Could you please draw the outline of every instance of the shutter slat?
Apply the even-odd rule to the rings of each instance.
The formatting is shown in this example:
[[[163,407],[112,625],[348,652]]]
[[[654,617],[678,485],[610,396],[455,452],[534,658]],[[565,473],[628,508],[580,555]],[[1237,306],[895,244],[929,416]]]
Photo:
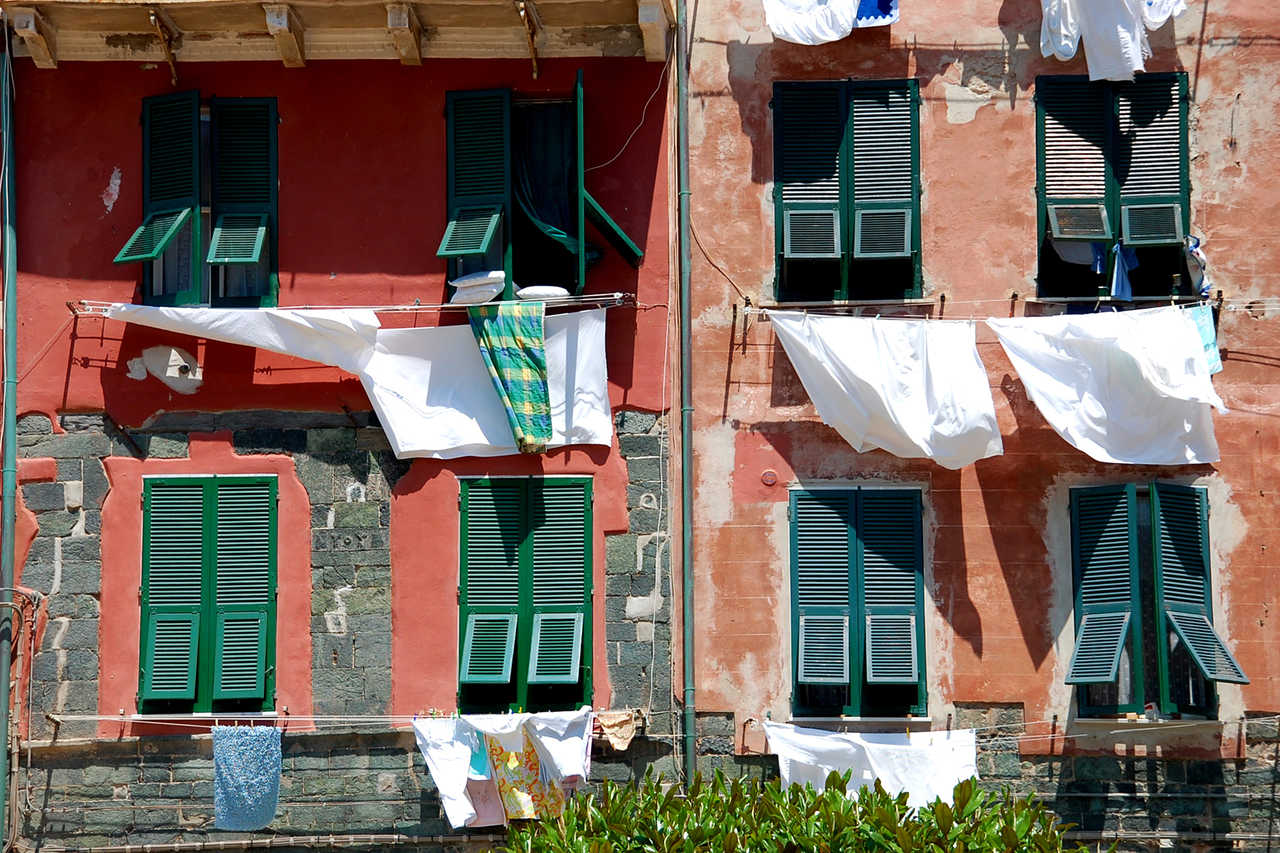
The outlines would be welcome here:
[[[1127,635],[1131,615],[1128,610],[1114,612],[1086,613],[1080,621],[1076,642],[1065,683],[1072,684],[1109,683],[1116,679],[1124,641]]]
[[[1197,666],[1206,679],[1213,681],[1247,684],[1249,680],[1205,614],[1168,610],[1166,615],[1190,653]]]
[[[848,508],[849,500],[847,493],[833,492],[798,493],[795,500],[796,572],[797,606],[802,607],[849,607],[849,527],[852,522]]]
[[[535,613],[533,619],[531,648],[527,680],[529,684],[573,684],[578,682],[582,647],[583,625],[583,613]]]
[[[585,526],[585,486],[579,483],[563,484],[544,481],[530,487],[530,515],[533,541],[532,576],[532,601],[534,607],[559,606],[582,607],[584,603],[588,532]]]
[[[1105,87],[1083,81],[1047,80],[1037,86],[1043,132],[1044,192],[1047,198],[1104,198],[1106,193],[1106,142],[1111,113],[1107,106]]]
[[[219,483],[217,487],[217,513],[216,602],[219,607],[235,605],[269,603],[271,599],[272,489],[268,482]]]
[[[256,264],[260,261],[267,234],[269,217],[265,214],[229,214],[218,217],[212,233],[206,262],[212,264]]]
[[[464,203],[467,199],[503,199],[508,188],[510,99],[508,92],[450,92],[449,105],[449,159],[450,175],[449,188],[451,207]]]
[[[274,177],[272,168],[275,110],[272,103],[264,100],[215,99],[211,104],[212,158],[212,204],[215,209],[225,209],[234,206],[244,209],[271,208],[274,196]]]
[[[800,202],[822,202],[838,205],[840,201],[841,157],[840,152],[844,135],[844,105],[839,84],[827,85],[778,85],[775,90],[774,112],[776,129],[775,136],[776,180],[781,187],[781,197],[784,204]]]
[[[807,614],[799,618],[798,656],[799,660],[797,682],[803,684],[847,684],[849,680],[849,660],[848,615]]]
[[[1160,75],[1141,75],[1131,84],[1118,87],[1116,95],[1120,144],[1117,169],[1117,176],[1123,197],[1157,195],[1180,196],[1182,189],[1181,144],[1182,105],[1177,77]]]
[[[180,210],[149,214],[112,261],[116,264],[152,261],[160,257],[190,219],[191,211],[189,207]]]
[[[152,483],[148,485],[146,563],[144,586],[146,601],[150,606],[165,605],[199,606],[201,602],[202,576],[204,491],[201,484]]]
[[[463,545],[466,557],[465,595],[468,606],[493,606],[516,607],[519,603],[519,549],[523,536],[524,502],[521,483],[514,481],[506,482],[500,480],[487,483],[467,482],[467,525]]]
[[[148,213],[162,207],[192,206],[198,203],[200,190],[199,167],[199,92],[190,91],[170,95],[150,97],[143,100],[144,121],[144,196]]]
[[[464,684],[505,684],[511,681],[512,660],[515,642],[517,618],[516,614],[472,613],[468,618],[465,630],[459,680]]]
[[[1162,606],[1177,605],[1205,610],[1208,593],[1208,562],[1207,524],[1202,523],[1202,511],[1203,493],[1197,489],[1158,483],[1153,488],[1157,541],[1158,566],[1162,583]]]
[[[1073,561],[1078,605],[1076,614],[1077,634],[1066,682],[1072,684],[1108,683],[1116,680],[1121,653],[1130,635],[1129,629],[1134,611],[1137,563],[1136,493],[1132,485],[1077,489],[1071,492]]]
[[[217,607],[215,668],[214,679],[214,699],[262,699],[265,689],[267,630],[269,620],[266,606],[256,608],[228,607]]]
[[[866,680],[870,683],[901,684],[914,684],[918,682],[917,627],[914,614],[882,614],[868,613],[866,617],[866,632],[865,639],[867,670]]]
[[[890,490],[861,490],[860,532],[865,602],[869,607],[884,606],[915,607],[917,603],[917,580],[922,570],[919,536],[920,505],[918,492]]]
[[[878,201],[911,201],[914,195],[912,144],[912,125],[914,102],[908,87],[881,88],[859,87],[854,89],[851,101],[853,132],[853,186],[855,203]]]
[[[143,674],[140,695],[141,701],[170,699],[194,700],[199,631],[199,614],[194,608],[183,612],[167,612],[153,608],[148,611],[144,626],[142,665]]]

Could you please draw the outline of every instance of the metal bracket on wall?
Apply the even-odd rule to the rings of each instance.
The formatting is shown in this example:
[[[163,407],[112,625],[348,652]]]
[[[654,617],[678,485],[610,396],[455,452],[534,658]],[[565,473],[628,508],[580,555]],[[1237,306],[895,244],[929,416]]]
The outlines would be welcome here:
[[[538,12],[533,0],[513,0],[514,6],[525,29],[532,66],[532,77],[537,80],[538,74],[538,60],[535,40],[538,34],[542,29],[542,23]]]
[[[174,42],[179,32],[174,25],[168,15],[158,9],[153,8],[148,10],[150,22],[158,38],[171,74],[171,83],[175,88],[177,84],[177,76],[175,56],[173,50]]]

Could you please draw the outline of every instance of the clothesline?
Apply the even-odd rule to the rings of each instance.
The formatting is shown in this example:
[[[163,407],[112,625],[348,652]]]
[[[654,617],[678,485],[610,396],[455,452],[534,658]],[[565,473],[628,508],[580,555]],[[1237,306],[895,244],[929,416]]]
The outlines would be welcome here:
[[[860,311],[863,317],[874,311],[873,316],[879,319],[951,322],[975,322],[982,318],[975,312],[966,317],[955,317],[881,313],[886,311],[910,310],[914,308],[933,309],[936,303],[928,300],[908,300],[902,303],[886,302],[779,303],[755,306],[747,305],[742,310],[745,316],[761,316],[768,322],[768,314],[776,312],[801,312],[807,314],[844,316],[851,311]],[[1174,304],[1176,308],[1185,309],[1207,304],[1228,310],[1239,310],[1268,301],[1262,298],[1242,303],[1231,303],[1198,298],[1179,298]],[[936,304],[939,309],[953,305],[1008,304],[1017,299],[1016,295],[1005,299],[943,300]],[[1126,304],[1120,300],[1105,299],[1055,300],[1043,304],[1060,304],[1064,302],[1095,302],[1108,305]],[[1134,302],[1162,303],[1168,301],[1164,298],[1144,299],[1134,298]],[[1280,304],[1280,298],[1274,298],[1275,303]]]
[[[352,311],[365,310],[381,313],[390,313],[462,311],[475,306],[466,304],[445,303],[427,304],[416,301],[406,304],[357,305],[321,305],[313,304],[278,306],[281,310],[348,310]],[[589,306],[606,307],[617,307],[628,303],[637,304],[634,295],[620,292],[579,296],[553,297],[534,300],[511,300],[516,303],[541,302],[548,308]],[[72,314],[105,315],[116,302],[100,300],[76,300],[65,303]],[[485,305],[503,304],[496,300]]]

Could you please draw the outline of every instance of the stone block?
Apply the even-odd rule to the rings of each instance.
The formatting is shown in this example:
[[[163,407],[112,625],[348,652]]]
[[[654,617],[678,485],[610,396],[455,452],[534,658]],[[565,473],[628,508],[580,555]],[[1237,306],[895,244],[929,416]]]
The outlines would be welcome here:
[[[635,570],[637,554],[637,536],[632,534],[606,536],[606,574],[629,574]]]
[[[83,484],[80,480],[65,482],[65,508],[69,511],[77,511],[83,506]]]
[[[87,510],[83,512],[84,524],[84,533],[91,535],[100,535],[102,526],[101,511]]]
[[[627,460],[628,480],[632,483],[652,483],[656,485],[661,479],[663,472],[663,468],[661,460],[657,456],[651,457],[632,458]]]
[[[80,459],[61,459],[56,461],[56,479],[60,482],[78,481],[82,479],[83,473],[83,461]]]
[[[637,639],[636,627],[636,623],[629,621],[611,621],[606,624],[606,640],[610,642],[633,642]]]
[[[333,528],[378,528],[380,523],[380,504],[369,502],[352,502],[338,501],[333,506]]]
[[[349,616],[372,614],[385,614],[389,624],[391,600],[390,590],[385,588],[356,588],[344,596],[346,611]]]
[[[157,433],[150,435],[147,444],[147,455],[151,458],[186,458],[189,452],[188,439],[184,433]]]
[[[37,519],[38,529],[37,536],[45,537],[50,536],[59,537],[69,535],[75,528],[81,519],[78,511],[74,513],[63,510],[42,512]]]
[[[618,653],[617,662],[622,665],[637,665],[647,667],[654,663],[654,648],[651,644],[638,642],[624,643],[618,643]]]
[[[54,651],[43,651],[35,654],[32,670],[32,676],[35,680],[50,682],[58,679],[58,665],[59,653]]]
[[[654,533],[660,531],[661,513],[658,507],[636,507],[629,512],[629,529],[630,533],[643,534]]]
[[[606,595],[621,596],[625,596],[629,594],[632,589],[630,576],[624,575],[607,575],[606,580],[605,589]]]
[[[353,666],[353,643],[351,637],[335,635],[323,634],[313,638],[313,647],[317,668],[325,668],[348,669]]]
[[[733,755],[734,741],[732,737],[718,736],[710,736],[697,738],[697,750],[700,755]]]
[[[309,455],[301,454],[294,457],[295,469],[313,505],[322,505],[332,503],[334,499],[333,474],[331,467],[326,463]]]
[[[97,679],[99,675],[99,667],[98,656],[95,651],[87,649],[72,649],[64,652],[65,658],[63,669],[64,678],[79,681],[91,681]]]
[[[86,459],[83,463],[83,494],[82,499],[84,508],[100,509],[109,487],[104,468],[100,460],[96,459]]]
[[[189,433],[194,432],[211,432],[217,428],[217,417],[216,413],[196,412],[160,412],[148,418],[143,424],[142,429],[148,431]]]
[[[313,551],[322,551],[343,552],[379,550],[389,548],[389,531],[384,528],[335,528],[331,530],[313,530],[312,543]]]
[[[92,619],[96,620],[99,614],[99,603],[95,596],[84,594],[62,594],[51,596],[48,600],[48,614],[51,619],[62,617],[69,617],[73,619]]]
[[[331,507],[327,505],[313,505],[311,508],[311,527],[314,529],[322,529],[332,527],[329,517]]]
[[[643,435],[620,435],[619,440],[620,449],[623,456],[629,459],[637,457],[658,457],[662,451],[662,436],[645,434]]]
[[[239,455],[272,454],[290,455],[305,452],[306,448],[306,432],[298,429],[256,428],[233,431],[233,445],[235,453]]]
[[[30,483],[22,486],[23,503],[31,512],[41,513],[52,510],[65,510],[65,493],[64,484],[60,482],[50,483]]]
[[[47,594],[51,591],[54,572],[54,565],[52,560],[34,560],[29,557],[20,574],[20,582],[24,585],[40,591]],[[36,539],[36,543],[43,541],[54,541]]]
[[[39,414],[29,414],[18,419],[16,427],[18,435],[47,435],[52,433],[52,423],[47,416]]]
[[[111,442],[104,434],[88,433],[72,433],[43,437],[33,443],[24,445],[20,439],[19,455],[27,458],[36,457],[50,457],[56,459],[98,457],[107,456],[111,450]]]
[[[389,632],[385,634],[361,634],[355,638],[354,661],[357,667],[390,667],[391,659],[391,636]]]
[[[354,428],[346,427],[342,428],[331,428],[311,429],[306,433],[306,453],[317,455],[335,455],[351,451],[356,449],[356,432]]]
[[[630,411],[619,411],[615,417],[615,424],[618,434],[639,434],[648,433],[658,420],[656,415],[642,412]]]
[[[64,562],[74,562],[78,561],[85,562],[100,560],[100,540],[98,536],[74,536],[63,540],[61,547],[61,557]]]
[[[62,566],[61,583],[59,594],[88,594],[95,595],[101,592],[101,575],[100,562],[72,561],[64,559]]]

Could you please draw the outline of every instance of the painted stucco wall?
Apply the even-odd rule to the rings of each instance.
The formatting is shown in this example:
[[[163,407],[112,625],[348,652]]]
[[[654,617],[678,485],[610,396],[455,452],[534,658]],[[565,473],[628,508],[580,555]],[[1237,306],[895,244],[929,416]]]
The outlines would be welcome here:
[[[993,335],[979,323],[978,349],[989,375],[1005,453],[958,471],[877,452],[858,454],[821,422],[767,322],[743,307],[774,302],[773,123],[769,104],[774,81],[915,77],[920,84],[924,296],[930,304],[868,306],[868,314],[909,314],[960,319],[1056,312],[1061,308],[1036,302],[1035,79],[1038,74],[1085,74],[1083,55],[1068,64],[1039,56],[1040,4],[1034,0],[904,1],[899,23],[819,47],[773,41],[758,1],[716,0],[700,5],[693,25],[690,115],[693,249],[696,644],[699,711],[735,713],[738,747],[759,750],[764,743],[748,717],[790,717],[790,642],[787,489],[804,481],[901,482],[924,487],[930,716],[936,728],[956,721],[956,703],[1021,703],[1028,723],[1054,718],[1081,736],[1078,748],[1111,750],[1111,739],[1076,728],[1064,673],[1073,641],[1066,495],[1072,484],[1170,479],[1207,485],[1211,496],[1215,612],[1252,684],[1220,687],[1221,718],[1280,708],[1280,634],[1276,630],[1277,501],[1280,377],[1280,310],[1251,299],[1280,295],[1272,233],[1277,201],[1270,185],[1280,98],[1271,82],[1280,63],[1273,6],[1261,2],[1199,3],[1152,36],[1151,71],[1186,70],[1191,87],[1192,232],[1204,238],[1215,286],[1227,300],[1218,329],[1226,368],[1213,381],[1232,412],[1214,417],[1223,461],[1210,465],[1154,469],[1098,464],[1062,441],[1039,415]],[[1156,737],[1158,745],[1229,755],[1237,728],[1214,726]],[[1062,749],[1063,740],[1026,740],[1023,753]],[[776,485],[762,483],[765,471],[777,472]]]

